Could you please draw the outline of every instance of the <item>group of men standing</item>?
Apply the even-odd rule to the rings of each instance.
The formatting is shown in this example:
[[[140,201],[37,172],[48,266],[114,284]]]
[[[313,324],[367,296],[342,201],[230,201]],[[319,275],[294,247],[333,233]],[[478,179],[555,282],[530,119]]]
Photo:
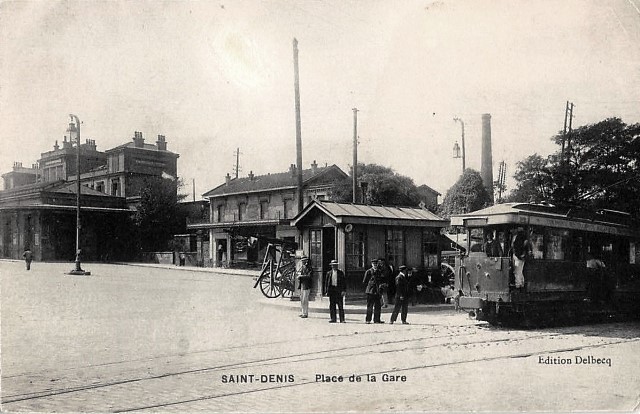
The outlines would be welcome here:
[[[395,288],[394,309],[392,313],[390,323],[394,323],[400,313],[402,324],[408,324],[407,320],[409,293],[409,279],[406,265],[400,266],[398,275],[394,278],[392,268],[385,263],[384,259],[372,259],[371,268],[366,271],[363,280],[367,297],[367,304],[366,323],[371,323],[372,317],[374,323],[385,323],[381,319],[381,307],[388,307],[388,297],[390,282]],[[344,300],[347,289],[346,279],[343,271],[339,269],[337,260],[332,260],[330,264],[331,268],[325,275],[323,286],[323,293],[329,297],[330,323],[337,323],[339,318],[339,323],[345,323]],[[308,311],[309,295],[311,287],[312,271],[308,257],[304,256],[300,259],[302,263],[298,272],[298,285],[300,289],[301,303],[301,318],[308,318]]]
[[[407,320],[409,292],[409,280],[407,272],[407,267],[403,265],[399,267],[399,274],[393,279],[393,270],[385,263],[384,259],[371,259],[371,267],[366,271],[363,279],[363,283],[367,297],[367,310],[365,320],[366,324],[370,324],[373,316],[373,323],[385,323],[381,319],[381,307],[388,307],[388,301],[389,283],[391,280],[395,288],[394,307],[391,317],[390,323],[393,324],[396,320],[400,312],[402,324],[408,324]]]

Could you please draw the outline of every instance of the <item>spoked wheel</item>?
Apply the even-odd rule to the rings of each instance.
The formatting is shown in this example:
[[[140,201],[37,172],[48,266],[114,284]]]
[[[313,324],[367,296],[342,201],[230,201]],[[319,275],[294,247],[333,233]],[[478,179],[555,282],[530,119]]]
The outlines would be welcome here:
[[[293,290],[295,289],[295,273],[292,269],[291,271],[286,271],[282,274],[278,273],[278,281],[281,288],[281,293],[282,297],[287,298],[291,298],[293,294]]]
[[[441,268],[441,274],[444,280],[446,280],[448,284],[454,284],[455,278],[455,269],[450,265],[448,263],[442,262],[440,266]]]
[[[265,275],[261,277],[259,285],[262,292],[266,297],[271,298],[276,298],[282,294],[281,286],[277,276],[272,279],[269,275]]]

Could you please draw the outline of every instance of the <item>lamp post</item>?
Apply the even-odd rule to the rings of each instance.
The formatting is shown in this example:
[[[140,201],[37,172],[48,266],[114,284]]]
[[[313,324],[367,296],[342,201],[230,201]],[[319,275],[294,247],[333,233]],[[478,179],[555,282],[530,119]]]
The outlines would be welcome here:
[[[462,158],[462,172],[464,173],[466,167],[465,162],[465,140],[464,121],[457,117],[453,117],[454,122],[459,122],[461,125],[461,141],[462,145],[461,150],[459,144],[458,146],[457,140],[454,144],[453,151],[453,158]]]
[[[80,176],[80,146],[81,142],[80,125],[80,119],[75,115],[71,114],[69,115],[73,122],[69,123],[69,134],[71,141],[74,133],[77,135],[76,148],[76,176],[77,180],[76,191],[76,246],[75,269],[71,270],[68,274],[73,275],[90,275],[90,272],[84,271],[81,267],[81,261],[80,257],[81,253],[80,244],[80,231],[81,227],[80,208],[81,187]]]

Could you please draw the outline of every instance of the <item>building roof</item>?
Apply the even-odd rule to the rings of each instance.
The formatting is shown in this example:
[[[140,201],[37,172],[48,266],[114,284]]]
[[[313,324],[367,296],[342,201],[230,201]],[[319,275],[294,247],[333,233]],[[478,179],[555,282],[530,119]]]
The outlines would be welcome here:
[[[442,195],[438,191],[425,184],[421,184],[423,185],[417,186],[418,189],[424,189],[429,191],[437,195]]]
[[[331,202],[315,200],[308,205],[292,220],[291,224],[295,225],[301,221],[311,210],[318,209],[328,215],[337,223],[393,224],[416,225],[429,225],[442,227],[448,225],[448,221],[425,209],[412,207],[382,206],[363,205]]]
[[[165,149],[164,150],[158,149],[157,145],[144,142],[142,147],[137,147],[133,141],[131,141],[106,150],[105,153],[110,153],[115,152],[122,149],[128,148],[136,150],[140,150],[151,151],[160,153],[169,154],[179,159],[179,154],[173,152],[169,150]]]
[[[297,176],[290,171],[264,175],[257,175],[250,177],[235,178],[230,180],[228,184],[224,183],[213,189],[203,194],[203,197],[211,197],[242,193],[259,192],[269,190],[288,188],[295,188],[297,184]],[[346,178],[347,174],[334,164],[334,165],[323,167],[317,167],[314,173],[314,169],[303,169],[303,185],[307,184],[312,180],[333,171]]]

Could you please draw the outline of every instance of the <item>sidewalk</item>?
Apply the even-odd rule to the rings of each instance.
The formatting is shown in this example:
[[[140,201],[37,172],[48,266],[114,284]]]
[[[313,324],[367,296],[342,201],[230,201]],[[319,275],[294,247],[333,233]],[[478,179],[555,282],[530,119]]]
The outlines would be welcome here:
[[[189,266],[177,266],[173,264],[144,263],[128,262],[115,262],[111,265],[139,267],[153,269],[153,268],[204,273],[217,274],[234,275],[257,278],[260,274],[260,270],[255,270],[224,268],[218,267],[214,268]],[[296,312],[300,310],[300,304],[299,300],[292,300],[288,298],[271,298],[262,297],[258,300],[263,305],[288,309]],[[409,313],[416,313],[446,311],[454,311],[454,304],[417,304],[414,306],[409,305]],[[366,300],[360,300],[348,301],[344,308],[346,314],[366,314]],[[312,300],[309,304],[309,313],[329,313],[329,302],[328,298],[324,297],[319,300]],[[393,309],[393,305],[389,305],[389,307],[381,309],[383,314],[391,313]],[[20,262],[23,260],[9,259],[0,259],[0,262],[4,261],[11,262]],[[86,262],[87,266],[90,266],[91,262]]]
[[[190,271],[194,272],[213,273],[254,277],[259,277],[260,270],[254,270],[223,268],[218,267],[214,268],[197,267],[189,266],[178,266],[171,264],[139,263],[134,263],[125,262],[116,264],[122,265]],[[268,298],[264,297],[259,300],[262,305],[290,309],[294,311],[300,311],[300,304],[299,300],[292,300],[288,298]],[[416,313],[447,311],[454,311],[454,304],[417,304],[414,306],[409,305],[409,312]],[[346,314],[366,314],[366,300],[356,300],[358,301],[348,302],[344,307]],[[309,313],[329,313],[329,299],[325,297],[319,300],[309,302]],[[383,314],[388,313],[390,314],[393,310],[393,305],[388,305],[390,307],[381,309]]]

